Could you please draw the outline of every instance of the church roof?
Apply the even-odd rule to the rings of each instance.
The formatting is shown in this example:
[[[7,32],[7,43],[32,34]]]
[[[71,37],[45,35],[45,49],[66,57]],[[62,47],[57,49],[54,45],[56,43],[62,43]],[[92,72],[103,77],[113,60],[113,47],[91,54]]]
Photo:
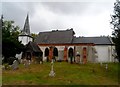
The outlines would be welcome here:
[[[41,50],[35,42],[31,42],[31,41],[26,45],[26,49],[28,50],[25,51],[29,51],[38,52],[43,52]]]
[[[73,30],[74,29],[70,29],[66,30],[58,30],[47,32],[40,32],[38,36],[36,37],[35,42],[39,44],[59,44],[68,43],[72,43],[73,37],[74,33],[75,34]]]
[[[59,30],[47,32],[40,32],[38,36],[35,38],[35,42],[38,44],[88,44],[103,45],[113,45],[112,41],[110,37],[100,36],[102,37],[74,37],[74,33],[75,34],[73,30],[74,29],[71,29],[67,30]]]
[[[113,44],[111,40],[110,41],[110,37],[106,37],[105,36],[101,37],[74,37],[73,42],[74,43],[94,43],[96,45],[109,45]]]
[[[22,34],[25,35],[30,35],[30,29],[29,22],[29,18],[28,13],[27,15],[24,26],[23,31],[22,29]]]

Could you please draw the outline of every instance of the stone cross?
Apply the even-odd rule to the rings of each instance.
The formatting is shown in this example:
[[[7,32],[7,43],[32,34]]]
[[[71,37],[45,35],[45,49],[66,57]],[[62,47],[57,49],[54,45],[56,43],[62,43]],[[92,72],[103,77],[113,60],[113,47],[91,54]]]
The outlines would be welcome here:
[[[18,68],[19,62],[16,60],[14,60],[12,66],[11,66],[13,70],[19,69]]]
[[[54,60],[52,58],[51,65],[51,70],[49,74],[50,77],[54,77],[55,75],[54,68],[53,67],[54,61],[53,63]]]

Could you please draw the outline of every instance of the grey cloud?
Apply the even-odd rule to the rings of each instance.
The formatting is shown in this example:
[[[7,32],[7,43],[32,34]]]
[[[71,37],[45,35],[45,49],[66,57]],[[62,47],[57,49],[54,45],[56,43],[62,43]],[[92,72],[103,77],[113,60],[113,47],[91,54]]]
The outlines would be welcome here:
[[[24,22],[28,11],[29,13],[31,32],[39,33],[37,32],[51,30],[57,28],[55,29],[60,29],[70,28],[72,24],[74,26],[73,29],[76,25],[76,32],[78,29],[78,27],[75,22],[77,22],[76,21],[81,23],[81,21],[80,19],[76,20],[78,19],[73,18],[75,20],[72,22],[69,22],[70,18],[71,20],[72,18],[69,17],[75,17],[78,18],[83,16],[84,15],[86,17],[92,17],[89,15],[95,16],[108,10],[111,5],[109,2],[104,3],[104,2],[99,3],[89,2],[19,2],[3,2],[2,5],[2,12],[5,18],[6,19],[10,20],[14,20],[16,24],[23,28]],[[57,15],[58,18],[54,19],[51,16],[47,15],[46,19],[43,18],[45,18],[44,14],[38,14],[41,8],[45,8],[46,9],[43,9],[51,12],[56,15]],[[80,29],[81,27],[79,28],[81,33],[83,30],[84,32],[82,33],[86,34],[87,31]],[[53,23],[48,22],[47,20],[54,20]],[[66,17],[66,19],[60,20],[65,17]],[[46,11],[43,12],[47,13]],[[112,1],[111,3],[113,4]],[[69,15],[71,16],[66,16]],[[63,15],[64,17],[62,17]],[[80,26],[82,25],[78,25]],[[78,33],[77,31],[76,33]],[[77,17],[76,16],[77,14]],[[50,17],[52,18],[49,18]]]
[[[49,10],[55,12],[53,13],[64,14],[80,14],[81,12],[81,14],[88,8],[91,3],[89,2],[42,2],[43,6],[47,7]]]
[[[105,10],[109,9],[112,4],[115,4],[112,2],[41,2],[41,4],[49,10],[57,14],[70,15],[83,15],[81,14],[85,15],[83,14],[90,15],[94,15],[92,14],[96,15],[102,12],[104,11],[102,10]],[[85,13],[88,12],[90,13]]]
[[[32,3],[25,3],[19,2],[21,3],[17,2],[3,2],[2,5],[2,14],[3,14],[5,19],[9,20],[13,20],[16,22],[14,23],[18,23],[15,25],[20,25],[18,26],[23,27],[25,18],[28,12],[29,12],[30,16],[34,15],[34,4]]]

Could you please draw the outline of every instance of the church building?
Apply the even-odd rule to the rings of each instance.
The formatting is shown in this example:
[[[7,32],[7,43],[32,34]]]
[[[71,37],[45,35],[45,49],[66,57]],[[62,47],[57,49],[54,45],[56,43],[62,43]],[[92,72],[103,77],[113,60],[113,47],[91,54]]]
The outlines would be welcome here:
[[[23,59],[34,60],[36,59],[34,58],[39,58],[37,57],[42,58],[42,54],[43,54],[41,50],[35,42],[33,42],[33,38],[30,32],[29,19],[28,13],[27,15],[23,29],[21,33],[18,38],[20,42],[21,41],[24,46],[25,46],[24,53],[23,51],[20,55],[16,55],[18,58],[18,56]]]
[[[78,61],[82,63],[93,62],[112,62],[114,61],[115,47],[114,43],[112,42],[111,37],[107,37],[103,36],[99,37],[76,37],[75,34],[74,30],[71,28],[72,29],[60,30],[55,30],[43,32],[39,32],[39,33],[36,38],[35,38],[33,43],[32,44],[32,39],[33,39],[31,35],[30,34],[29,20],[28,15],[27,16],[24,27],[22,33],[19,37],[19,41],[22,41],[23,44],[27,46],[31,47],[33,47],[32,49],[31,56],[35,54],[33,49],[35,49],[34,47],[36,47],[38,52],[38,46],[39,48],[39,52],[42,53],[41,57],[43,57],[43,61],[50,61],[54,58],[57,61],[66,61],[70,62],[70,61],[74,62]],[[35,45],[36,46],[33,46],[31,45]],[[30,43],[27,45],[26,44]]]
[[[76,60],[76,55],[79,54],[80,56],[80,62],[84,63],[89,62],[110,62],[114,61],[114,57],[113,56],[115,48],[115,47],[110,37],[104,37],[106,36],[98,37],[76,37],[73,29],[69,29],[65,30],[56,30],[45,32],[40,32],[36,38],[35,41],[39,46],[43,52],[43,59],[46,60],[48,58],[50,61],[54,56],[55,58],[55,59],[59,61],[59,60],[64,61],[70,61],[70,57],[72,56],[72,61],[75,62]]]

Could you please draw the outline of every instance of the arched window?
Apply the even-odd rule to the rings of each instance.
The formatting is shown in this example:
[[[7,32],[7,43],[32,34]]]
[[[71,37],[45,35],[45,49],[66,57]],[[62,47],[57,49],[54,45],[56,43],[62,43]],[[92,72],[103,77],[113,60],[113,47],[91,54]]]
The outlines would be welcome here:
[[[69,48],[68,55],[69,57],[73,57],[74,55],[73,56],[74,52],[73,54],[73,48]]]
[[[49,49],[47,47],[45,50],[45,57],[49,56]]]
[[[53,50],[53,56],[58,56],[58,49],[55,47]]]

